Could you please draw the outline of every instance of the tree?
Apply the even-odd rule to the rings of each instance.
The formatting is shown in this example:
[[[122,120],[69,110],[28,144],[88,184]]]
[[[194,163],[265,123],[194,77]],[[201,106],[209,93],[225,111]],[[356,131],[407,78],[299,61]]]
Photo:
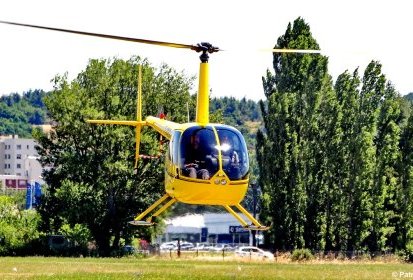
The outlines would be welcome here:
[[[320,56],[315,58],[307,55],[274,54],[274,75],[268,70],[263,82],[267,103],[261,102],[265,128],[257,133],[257,156],[260,172],[260,184],[263,190],[263,219],[273,223],[273,227],[265,239],[279,249],[306,247],[317,250],[351,251],[360,250],[372,252],[395,250],[403,250],[410,260],[413,255],[413,238],[411,207],[412,202],[411,179],[412,174],[411,125],[411,113],[391,83],[386,81],[379,62],[371,61],[360,79],[357,68],[351,75],[347,70],[339,76],[333,89],[331,79],[327,72],[327,58]],[[318,47],[304,21],[298,18],[293,26],[289,25],[285,34],[279,38],[277,47],[296,48]]]
[[[373,204],[374,210],[373,229],[373,233],[370,247],[372,251],[385,251],[397,247],[396,228],[399,223],[400,216],[399,215],[400,210],[397,201],[397,194],[401,192],[401,182],[398,170],[398,164],[401,154],[399,148],[401,130],[400,125],[402,120],[401,107],[398,101],[398,95],[391,83],[388,83],[383,89],[383,95],[380,102],[381,103],[377,121],[377,133],[375,138],[376,154],[376,166],[374,175],[375,177],[373,189]]]
[[[143,115],[157,115],[161,106],[170,119],[179,121],[186,117],[184,104],[190,100],[189,90],[192,80],[164,65],[157,72],[148,62],[133,56],[130,60],[110,59],[91,60],[85,70],[80,73],[76,79],[69,83],[66,76],[56,76],[53,92],[46,98],[45,103],[55,126],[49,137],[38,132],[34,135],[39,144],[40,162],[47,167],[44,176],[48,188],[40,210],[44,223],[43,227],[50,232],[57,232],[66,221],[71,228],[77,224],[86,226],[97,243],[101,255],[109,255],[111,251],[119,247],[121,238],[129,239],[135,228],[131,229],[127,222],[157,199],[163,191],[163,159],[149,161],[140,159],[135,175],[133,171],[134,157],[134,131],[131,127],[115,126],[99,126],[87,124],[86,119],[124,119],[130,120],[136,118],[136,101],[138,64],[143,64]],[[141,150],[143,154],[154,154],[159,151],[158,136],[148,129],[143,129]],[[151,233],[146,229],[138,228],[140,234],[146,236]]]
[[[336,211],[335,248],[338,250],[354,250],[354,240],[358,240],[359,234],[359,230],[357,230],[362,222],[361,218],[355,214],[360,213],[359,208],[362,189],[356,187],[357,171],[359,167],[357,163],[358,156],[361,151],[357,142],[360,131],[358,126],[359,106],[359,97],[360,99],[359,89],[361,82],[357,69],[351,74],[346,71],[338,77],[334,87],[339,105],[339,110],[342,116],[340,124],[341,135],[340,145],[337,149],[335,162],[339,167],[337,170],[336,177],[338,188],[335,193],[336,199]]]
[[[31,137],[32,125],[37,125],[44,124],[47,120],[45,108],[43,102],[43,98],[48,94],[41,90],[35,90],[33,91],[24,92],[22,96],[16,93],[0,97],[0,134],[16,134],[22,137]]]
[[[399,169],[401,184],[401,189],[396,196],[396,200],[400,210],[399,213],[400,217],[400,221],[395,230],[397,237],[397,249],[405,251],[409,256],[409,260],[413,261],[413,115],[410,115],[406,125],[403,130],[400,137],[400,149],[401,153],[398,164],[399,164],[398,171]]]
[[[323,205],[325,198],[325,185],[318,184],[324,175],[317,172],[322,168],[326,171],[325,163],[319,153],[324,149],[316,144],[327,145],[317,141],[316,136],[327,132],[319,130],[324,125],[319,121],[323,115],[319,113],[320,108],[330,106],[329,102],[335,102],[331,95],[332,87],[331,78],[327,73],[327,58],[319,55],[275,53],[273,59],[274,75],[268,71],[266,76],[263,80],[264,91],[267,98],[267,106],[262,101],[261,106],[265,129],[257,134],[257,158],[260,168],[260,184],[263,190],[264,204],[263,215],[270,217],[273,228],[267,238],[275,243],[275,248],[280,249],[323,246],[319,234],[319,229],[325,226],[325,219],[318,209]],[[277,40],[276,48],[319,49],[318,44],[311,34],[309,25],[302,19],[298,17],[293,25],[289,24],[284,35]],[[322,129],[333,129],[328,126]]]
[[[0,195],[0,255],[21,254],[23,250],[30,242],[39,238],[39,234],[37,227],[41,217],[33,210],[23,210],[19,209],[16,199],[10,196],[4,196]]]

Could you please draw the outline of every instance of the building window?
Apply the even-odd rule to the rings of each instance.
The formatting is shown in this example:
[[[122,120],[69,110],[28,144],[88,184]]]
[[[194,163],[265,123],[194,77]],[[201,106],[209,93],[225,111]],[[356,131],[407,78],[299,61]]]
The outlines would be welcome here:
[[[5,153],[4,158],[7,159],[7,154],[6,155]]]
[[[17,164],[16,168],[17,166],[17,169],[21,169],[21,164]]]
[[[16,159],[21,159],[21,157],[22,159],[21,154],[17,154],[16,157]]]
[[[21,145],[20,144],[16,146],[17,151],[18,150],[21,150]]]
[[[7,169],[7,164],[6,165],[5,163],[4,168]]]

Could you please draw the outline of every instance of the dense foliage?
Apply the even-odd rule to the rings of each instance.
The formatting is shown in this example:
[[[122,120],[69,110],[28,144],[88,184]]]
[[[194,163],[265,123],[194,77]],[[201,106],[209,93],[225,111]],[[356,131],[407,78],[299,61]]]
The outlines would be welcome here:
[[[27,250],[31,242],[39,238],[40,234],[37,228],[40,221],[40,216],[35,210],[25,210],[19,207],[19,202],[18,196],[0,195],[0,255],[20,254],[22,251]]]
[[[257,122],[261,121],[261,116],[258,104],[251,100],[247,100],[245,97],[239,100],[233,97],[221,97],[219,98],[212,98],[210,104],[210,108],[211,112],[217,113],[222,115],[222,119],[224,123],[234,126],[241,126],[247,122]]]
[[[48,94],[41,90],[34,90],[23,93],[23,95],[16,93],[0,97],[0,135],[10,135],[14,134],[23,137],[31,137],[32,130],[32,126],[47,123],[47,115],[43,99]]]
[[[48,111],[55,125],[49,137],[38,132],[35,136],[40,145],[39,153],[41,163],[48,167],[44,175],[48,188],[39,211],[43,220],[43,230],[47,232],[60,232],[74,229],[77,224],[86,227],[97,244],[100,255],[108,255],[119,247],[122,239],[130,240],[137,228],[128,224],[136,214],[142,212],[163,193],[163,160],[140,160],[135,175],[133,166],[135,152],[134,131],[132,127],[93,125],[86,123],[86,119],[117,119],[132,120],[136,118],[136,101],[138,64],[143,64],[143,115],[156,115],[162,107],[175,122],[185,119],[185,105],[190,99],[189,90],[192,80],[164,65],[158,71],[137,56],[127,61],[118,59],[108,60],[91,60],[87,67],[76,79],[69,83],[64,75],[56,77],[54,90],[45,100]],[[158,151],[159,145],[156,134],[151,130],[143,129],[141,154],[153,155]],[[139,228],[140,235],[148,238],[151,228]],[[65,229],[61,228],[66,224],[70,227]]]
[[[413,92],[411,92],[407,94],[403,97],[406,99],[410,101],[413,101]]]
[[[278,249],[310,248],[316,250],[351,251],[361,250],[371,252],[404,251],[411,247],[413,238],[412,195],[412,117],[407,120],[403,108],[407,106],[381,71],[381,64],[375,60],[370,63],[361,78],[357,70],[352,73],[345,72],[339,76],[334,86],[328,72],[328,58],[321,55],[295,54],[274,54],[274,73],[268,72],[263,81],[268,104],[261,104],[265,128],[257,134],[257,155],[260,168],[260,183],[263,189],[264,209],[260,216],[273,226],[266,236],[266,241]],[[276,48],[318,49],[318,45],[303,19],[298,18],[293,25],[289,24],[285,34],[278,39]]]

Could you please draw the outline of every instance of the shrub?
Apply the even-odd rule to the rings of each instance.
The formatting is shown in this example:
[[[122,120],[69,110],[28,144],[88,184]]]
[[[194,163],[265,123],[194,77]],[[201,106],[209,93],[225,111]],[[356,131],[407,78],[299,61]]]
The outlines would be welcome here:
[[[406,249],[401,252],[400,253],[401,257],[403,257],[405,261],[409,262],[413,262],[413,242],[411,239],[406,245]]]
[[[302,248],[304,249],[296,249],[292,252],[291,259],[294,261],[305,261],[313,259],[313,255],[309,249],[308,249]]]
[[[34,210],[20,210],[14,198],[6,196],[0,196],[0,255],[6,255],[27,254],[31,253],[24,250],[29,248],[28,244],[37,239],[38,239],[40,234],[37,229],[40,219],[40,215]]]

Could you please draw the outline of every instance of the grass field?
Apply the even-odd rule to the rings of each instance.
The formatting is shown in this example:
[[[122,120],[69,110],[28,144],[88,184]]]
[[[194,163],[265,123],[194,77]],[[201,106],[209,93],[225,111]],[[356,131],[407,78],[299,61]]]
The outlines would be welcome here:
[[[226,259],[219,258],[209,259],[173,259],[154,257],[142,259],[136,258],[86,258],[6,257],[0,259],[0,279],[215,279],[332,279],[404,279],[413,278],[413,268],[412,264],[373,262],[333,262],[283,263],[234,259],[230,258]]]

